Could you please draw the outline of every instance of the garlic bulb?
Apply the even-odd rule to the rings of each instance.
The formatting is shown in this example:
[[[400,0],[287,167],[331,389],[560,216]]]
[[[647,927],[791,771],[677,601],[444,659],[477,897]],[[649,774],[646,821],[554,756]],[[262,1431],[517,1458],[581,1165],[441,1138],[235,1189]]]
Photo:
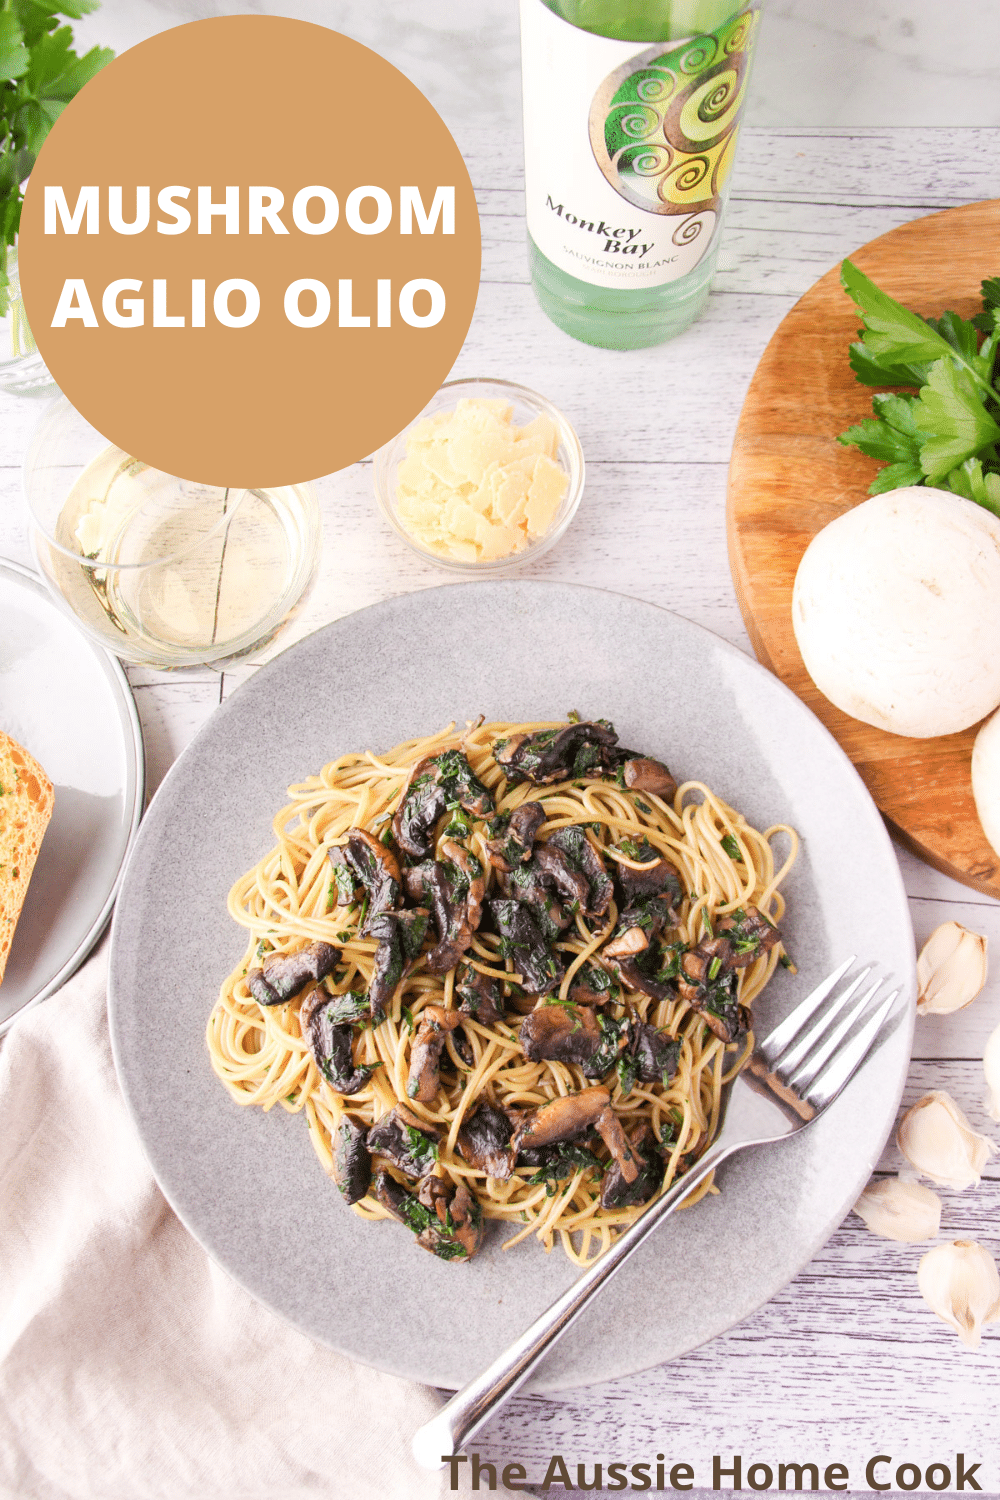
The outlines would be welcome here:
[[[917,1013],[921,1015],[931,1014],[936,1015],[948,1014],[967,1006],[982,991],[987,979],[987,939],[951,920],[937,927],[922,948],[917,963],[918,991]]]
[[[931,1189],[913,1182],[904,1182],[897,1178],[871,1180],[854,1206],[854,1212],[862,1218],[870,1231],[877,1235],[897,1241],[912,1243],[936,1237],[940,1229],[941,1201]]]
[[[978,1184],[983,1167],[996,1149],[988,1139],[974,1131],[960,1108],[945,1091],[934,1091],[917,1102],[903,1117],[897,1130],[897,1143],[904,1156],[918,1172],[937,1184],[959,1190]]]
[[[980,1341],[980,1330],[983,1325],[1000,1319],[1000,1274],[992,1257],[987,1250],[974,1241],[958,1240],[951,1244],[934,1247],[922,1257],[918,1270],[918,1284],[921,1295],[937,1316],[954,1328],[967,1348],[978,1348]]]
[[[998,1026],[988,1039],[984,1053],[983,1064],[988,1091],[985,1106],[991,1119],[1000,1122],[1000,1026]]]

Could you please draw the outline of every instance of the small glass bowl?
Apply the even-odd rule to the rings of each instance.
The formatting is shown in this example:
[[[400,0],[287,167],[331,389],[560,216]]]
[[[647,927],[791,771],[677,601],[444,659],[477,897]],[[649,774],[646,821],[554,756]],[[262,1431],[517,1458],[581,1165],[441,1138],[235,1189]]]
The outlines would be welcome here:
[[[491,378],[466,378],[445,383],[417,417],[374,456],[373,469],[376,501],[384,517],[410,549],[423,559],[453,573],[473,577],[500,577],[524,564],[534,562],[553,547],[565,533],[580,504],[585,480],[585,462],[578,436],[566,417],[547,399],[517,383]],[[513,406],[513,423],[521,428],[543,413],[554,422],[558,436],[556,458],[570,478],[567,492],[548,531],[509,557],[480,562],[470,562],[444,557],[423,546],[404,526],[397,513],[397,469],[406,452],[408,434],[417,422],[442,410],[453,409],[460,398],[505,399]]]

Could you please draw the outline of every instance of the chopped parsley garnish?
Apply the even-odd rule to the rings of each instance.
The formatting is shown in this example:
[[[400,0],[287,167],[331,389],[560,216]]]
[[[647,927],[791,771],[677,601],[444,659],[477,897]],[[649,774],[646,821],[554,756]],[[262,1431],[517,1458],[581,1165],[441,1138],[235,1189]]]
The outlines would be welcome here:
[[[638,1074],[638,1062],[630,1053],[623,1053],[618,1059],[616,1066],[617,1075],[621,1091],[622,1098],[628,1097],[637,1080]]]
[[[595,1170],[603,1174],[603,1166],[595,1155],[585,1147],[572,1143],[561,1143],[557,1146],[542,1149],[551,1153],[543,1164],[527,1181],[527,1185],[538,1185],[545,1182],[553,1185],[559,1181],[571,1176],[578,1170],[590,1171]]]
[[[415,1127],[406,1126],[406,1136],[409,1147],[409,1155],[417,1163],[428,1159],[439,1160],[439,1149],[438,1144]]]

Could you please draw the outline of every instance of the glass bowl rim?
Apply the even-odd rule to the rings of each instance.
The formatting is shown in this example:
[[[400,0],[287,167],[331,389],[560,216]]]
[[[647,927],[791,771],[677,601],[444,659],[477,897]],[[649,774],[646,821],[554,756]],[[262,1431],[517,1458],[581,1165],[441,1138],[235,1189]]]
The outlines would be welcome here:
[[[246,495],[253,492],[253,487],[241,487],[239,498],[231,510],[222,514],[211,528],[186,547],[162,556],[135,563],[104,561],[74,551],[58,541],[40,517],[31,496],[30,476],[43,440],[43,431],[47,421],[60,408],[71,412],[85,424],[111,449],[118,446],[98,431],[60,390],[46,405],[30,436],[21,466],[21,489],[31,526],[42,535],[49,546],[86,569],[119,572],[137,572],[167,565],[178,560],[195,547],[200,547],[211,541],[216,534],[230,525]],[[311,482],[301,481],[295,484],[277,487],[301,492],[316,508],[318,504]],[[97,453],[81,467],[83,472],[101,454]],[[183,483],[191,482],[172,475],[165,476]],[[227,488],[218,486],[205,486],[214,489]]]

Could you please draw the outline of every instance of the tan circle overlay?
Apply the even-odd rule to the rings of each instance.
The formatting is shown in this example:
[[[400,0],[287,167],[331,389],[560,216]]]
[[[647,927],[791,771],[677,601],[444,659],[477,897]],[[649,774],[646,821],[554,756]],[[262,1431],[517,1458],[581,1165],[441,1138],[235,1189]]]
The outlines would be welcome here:
[[[331,472],[373,452],[409,422],[445,380],[469,328],[479,285],[480,233],[473,189],[460,153],[445,125],[416,87],[378,55],[336,32],[309,23],[272,17],[240,16],[199,21],[169,30],[127,51],[92,80],[56,121],[30,178],[23,211],[19,259],[26,310],[41,353],[60,388],[107,439],[161,470],[198,482],[245,487],[290,484]],[[43,234],[44,185],[62,185],[71,211],[83,184],[100,187],[100,233]],[[420,233],[416,215],[410,235],[400,233],[400,186],[416,186],[427,211],[439,185],[455,189],[455,233]],[[213,314],[214,289],[233,277],[251,281],[261,294],[258,320],[244,329],[221,326]],[[297,328],[284,316],[285,289],[303,277],[329,287],[332,311],[322,327]],[[317,236],[296,229],[291,208],[297,191],[316,184],[333,189],[340,217],[331,232]],[[350,191],[370,184],[386,190],[393,204],[390,226],[380,234],[356,233],[345,220]],[[445,316],[434,327],[408,327],[399,310],[399,291],[416,279],[436,281],[446,294]],[[103,289],[120,277],[139,280],[145,305],[143,327],[109,327],[102,312]],[[240,186],[240,232],[230,236],[218,216],[209,235],[197,233],[198,185],[209,185],[217,203],[230,185]],[[100,327],[50,326],[66,278],[84,278]],[[285,196],[280,216],[290,233],[247,233],[248,187],[277,187]],[[191,228],[175,236],[157,233],[157,193],[174,184],[190,187]],[[137,235],[121,235],[107,225],[108,187],[123,187],[123,220],[135,219],[137,184],[151,187],[150,225]],[[185,327],[153,327],[153,280],[167,280],[167,315],[185,315]],[[352,314],[370,316],[371,327],[339,327],[340,281],[352,281]],[[206,280],[206,328],[191,328],[191,279]],[[377,282],[390,280],[391,327],[377,327]],[[417,316],[428,316],[432,297],[424,290],[411,299]],[[362,220],[374,220],[377,204],[370,198],[359,207]],[[299,304],[304,315],[313,313],[317,299],[307,291]],[[233,315],[246,306],[241,293],[231,295]],[[307,216],[320,220],[322,204],[314,198]]]

